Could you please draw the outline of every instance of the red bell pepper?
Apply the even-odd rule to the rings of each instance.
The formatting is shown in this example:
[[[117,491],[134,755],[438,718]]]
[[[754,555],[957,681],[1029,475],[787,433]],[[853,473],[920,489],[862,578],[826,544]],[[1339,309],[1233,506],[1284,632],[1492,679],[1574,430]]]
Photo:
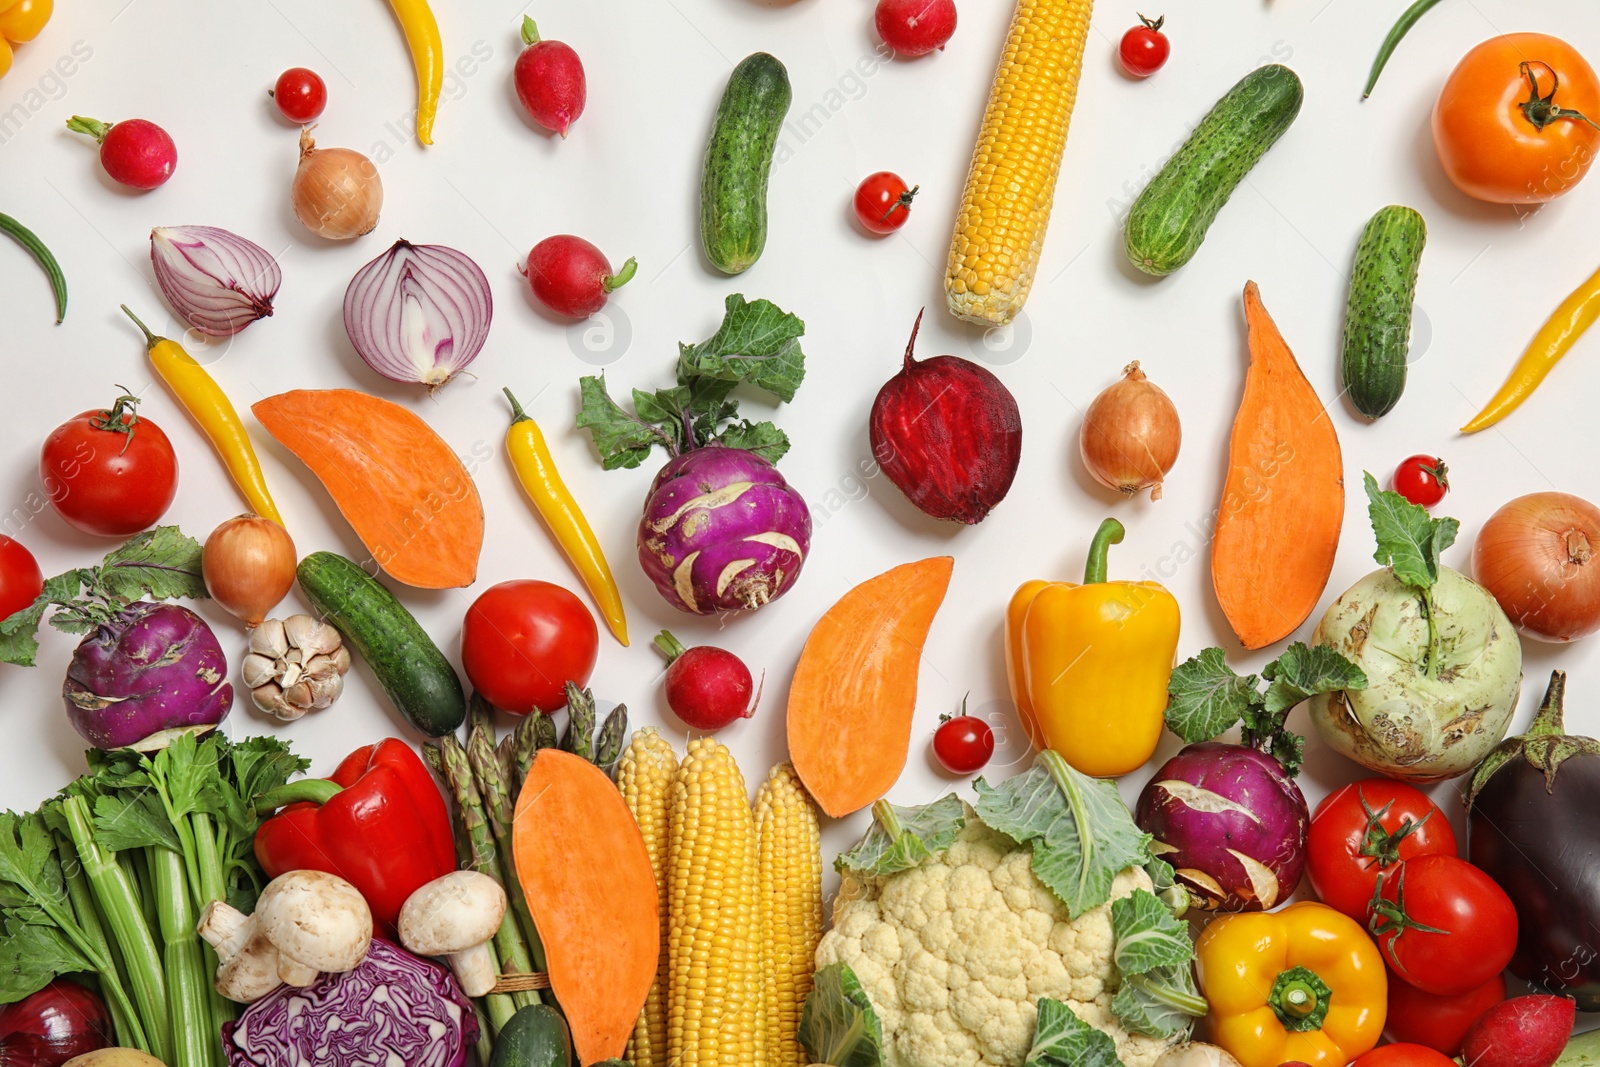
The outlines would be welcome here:
[[[261,824],[254,840],[255,855],[268,875],[274,877],[292,870],[317,870],[342,876],[363,894],[380,929],[392,937],[402,904],[418,887],[457,868],[451,822],[443,799],[424,763],[406,742],[392,738],[359,749],[344,759],[329,779],[299,779],[260,797],[257,810],[284,809]]]

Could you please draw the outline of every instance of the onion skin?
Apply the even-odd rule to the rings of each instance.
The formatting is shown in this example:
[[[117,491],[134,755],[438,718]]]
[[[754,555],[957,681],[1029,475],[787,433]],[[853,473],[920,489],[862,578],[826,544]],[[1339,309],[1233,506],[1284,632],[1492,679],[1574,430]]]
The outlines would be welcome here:
[[[1130,497],[1146,489],[1151,489],[1150,500],[1160,500],[1164,478],[1176,463],[1181,445],[1181,427],[1175,404],[1163,390],[1148,380],[1135,360],[1124,369],[1124,377],[1100,393],[1087,409],[1080,436],[1080,454],[1087,470],[1100,484]]]
[[[393,381],[441,387],[476,358],[487,338],[493,314],[493,302],[488,280],[476,263],[463,253],[441,245],[415,245],[401,238],[386,252],[360,268],[344,293],[343,316],[346,332],[361,358],[376,372]]]
[[[59,1067],[78,1056],[111,1046],[112,1023],[106,1008],[98,995],[81,985],[59,977],[40,990],[0,1009],[0,1067]]]
[[[187,324],[209,336],[229,336],[273,312],[272,302],[282,282],[282,271],[274,258],[261,246],[227,230],[206,226],[155,227],[151,232],[151,259],[157,281],[168,302]]]
[[[296,549],[288,533],[274,521],[255,515],[242,515],[221,523],[207,538],[202,553],[202,575],[209,593],[220,606],[252,628],[261,623],[287,594],[295,581]]]
[[[1491,592],[1521,634],[1538,640],[1562,644],[1600,631],[1600,508],[1577,496],[1558,492],[1540,492],[1519,497],[1503,505],[1485,524],[1474,543],[1473,568],[1475,579]]]
[[[373,162],[357,151],[345,148],[317,149],[308,128],[301,131],[299,161],[291,190],[292,206],[297,217],[311,233],[332,240],[348,240],[368,233],[376,226],[383,201],[382,181]]]

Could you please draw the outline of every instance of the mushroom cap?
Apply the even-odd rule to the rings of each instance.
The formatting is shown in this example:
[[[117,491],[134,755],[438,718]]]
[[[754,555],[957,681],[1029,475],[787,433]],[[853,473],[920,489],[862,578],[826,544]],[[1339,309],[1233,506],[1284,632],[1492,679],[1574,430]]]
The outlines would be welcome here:
[[[398,918],[398,935],[406,948],[419,955],[434,956],[461,952],[490,940],[499,927],[507,906],[506,894],[497,879],[476,871],[458,870],[435,879],[419,888],[405,901]]]
[[[283,956],[319,971],[342,972],[353,969],[365,959],[371,939],[373,923],[370,909],[359,891],[345,879],[318,870],[289,871],[270,882],[259,897],[254,914],[259,928]]]

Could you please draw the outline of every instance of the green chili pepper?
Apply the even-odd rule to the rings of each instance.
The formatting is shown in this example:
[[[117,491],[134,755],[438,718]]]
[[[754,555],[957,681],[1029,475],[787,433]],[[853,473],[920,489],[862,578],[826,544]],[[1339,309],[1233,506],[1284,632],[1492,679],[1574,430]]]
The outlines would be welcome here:
[[[1396,48],[1413,27],[1440,0],[1418,0],[1406,10],[1395,24],[1384,41],[1375,59],[1363,95],[1363,100],[1370,96],[1381,74]]]
[[[56,324],[63,322],[67,301],[67,290],[64,275],[55,257],[38,237],[28,228],[9,215],[0,212],[0,230],[11,237],[34,257],[45,271],[49,279],[54,295],[57,313]]]

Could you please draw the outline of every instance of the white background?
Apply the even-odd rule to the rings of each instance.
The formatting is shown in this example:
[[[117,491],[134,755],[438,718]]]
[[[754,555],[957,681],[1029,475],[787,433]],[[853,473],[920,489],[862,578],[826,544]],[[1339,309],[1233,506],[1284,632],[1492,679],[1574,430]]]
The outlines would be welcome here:
[[[51,427],[132,387],[180,453],[180,494],[166,518],[198,538],[244,506],[209,447],[150,371],[139,335],[116,308],[125,301],[160,333],[180,333],[152,281],[147,239],[151,225],[212,224],[241,232],[279,256],[285,277],[273,317],[220,344],[188,340],[240,407],[289,388],[357,387],[413,407],[472,465],[488,519],[477,585],[447,592],[396,591],[454,660],[464,611],[477,591],[505,578],[542,577],[582,589],[518,489],[502,449],[508,384],[545,428],[562,471],[599,532],[623,588],[634,646],[625,650],[603,632],[595,692],[683,739],[663,704],[651,634],[669,624],[686,643],[723,643],[767,675],[766,697],[755,718],[723,731],[753,787],[783,752],[783,699],[801,644],[815,619],[853,585],[898,563],[942,552],[956,556],[954,580],[926,647],[911,754],[893,799],[923,803],[949,787],[927,745],[938,716],[963,700],[1001,724],[1013,723],[1001,659],[1000,617],[1012,589],[1029,577],[1077,579],[1091,532],[1110,513],[1130,528],[1111,556],[1111,577],[1138,578],[1184,545],[1196,558],[1162,576],[1184,608],[1181,658],[1220,642],[1241,670],[1273,655],[1242,655],[1211,594],[1207,550],[1185,526],[1209,526],[1245,368],[1240,289],[1252,277],[1339,429],[1348,493],[1343,543],[1320,609],[1374,565],[1360,479],[1420,450],[1447,457],[1456,487],[1444,508],[1464,525],[1446,561],[1464,570],[1480,523],[1510,497],[1547,488],[1600,497],[1593,404],[1600,391],[1600,337],[1587,338],[1521,412],[1473,438],[1454,432],[1493,392],[1546,314],[1597,266],[1600,177],[1530,217],[1465,199],[1442,176],[1427,129],[1439,85],[1466,49],[1499,31],[1557,32],[1600,61],[1600,23],[1591,0],[1458,0],[1435,9],[1402,47],[1372,101],[1358,100],[1365,72],[1400,0],[1174,0],[1167,14],[1174,57],[1154,79],[1135,84],[1115,68],[1115,41],[1135,19],[1136,0],[1098,4],[1048,240],[1025,320],[1011,336],[985,335],[945,314],[942,279],[950,227],[1011,4],[965,0],[950,48],[915,62],[882,59],[866,0],[621,0],[597,4],[437,3],[451,75],[430,149],[410,141],[415,82],[400,32],[382,1],[271,0],[258,4],[66,0],[0,87],[0,203],[55,248],[72,287],[67,323],[52,327],[47,286],[19,249],[0,247],[4,414],[0,419],[0,513],[49,574],[97,560],[112,544],[76,533],[39,502],[36,452]],[[634,526],[654,467],[605,474],[574,420],[578,378],[603,363],[615,390],[668,383],[678,342],[710,336],[729,291],[770,299],[806,320],[807,383],[775,417],[795,443],[780,467],[812,504],[815,546],[798,585],[781,602],[724,627],[680,614],[660,599],[634,561]],[[1026,434],[1022,467],[1008,499],[976,529],[927,520],[868,465],[866,414],[925,304],[920,353],[984,357],[1019,398]],[[1240,188],[1189,267],[1157,283],[1124,263],[1117,215],[1221,93],[1264,60],[1289,63],[1307,83],[1303,114]],[[460,247],[483,266],[495,291],[495,327],[473,371],[434,396],[378,378],[346,341],[340,303],[350,275],[399,237]],[[784,60],[809,131],[786,130],[771,182],[771,233],[763,260],[736,280],[715,273],[697,247],[697,179],[708,126],[732,64],[757,49]],[[1365,219],[1391,201],[1416,206],[1428,221],[1411,380],[1396,411],[1370,426],[1337,399],[1337,351],[1350,257]],[[297,132],[277,117],[264,92],[284,67],[315,67],[330,88],[318,141],[357,148],[378,160],[387,199],[376,231],[350,244],[309,237],[288,208]],[[1090,481],[1076,456],[1080,411],[1134,357],[1175,398],[1186,431],[1162,501],[1123,502]],[[58,694],[73,639],[46,629],[37,669],[0,667],[0,805],[30,809],[84,767]],[[614,297],[611,348],[535,308],[515,267],[535,241],[561,231],[587,236],[619,263],[636,254],[639,276]],[[510,78],[524,9],[585,60],[589,108],[564,142],[532,127],[516,104]],[[350,748],[404,728],[360,665],[335,708],[286,725],[257,714],[241,690],[228,729],[282,733],[324,773]],[[175,177],[153,193],[131,193],[103,177],[91,145],[62,126],[70,114],[158,121],[180,146]],[[249,419],[270,483],[299,549],[366,555],[314,477]],[[1570,671],[1569,729],[1599,732],[1600,649],[1592,642],[1567,649],[1528,643],[1520,729],[1554,666]],[[893,169],[923,188],[903,235],[872,241],[849,218],[853,185],[874,169]],[[1313,741],[1302,784],[1312,804],[1359,770]],[[237,666],[243,630],[213,605],[200,604]],[[864,812],[825,831],[829,856],[863,829]],[[1014,728],[995,764],[1022,760]],[[1460,824],[1454,784],[1434,793]],[[1130,802],[1145,775],[1122,782]],[[1180,747],[1166,736],[1157,763]]]

